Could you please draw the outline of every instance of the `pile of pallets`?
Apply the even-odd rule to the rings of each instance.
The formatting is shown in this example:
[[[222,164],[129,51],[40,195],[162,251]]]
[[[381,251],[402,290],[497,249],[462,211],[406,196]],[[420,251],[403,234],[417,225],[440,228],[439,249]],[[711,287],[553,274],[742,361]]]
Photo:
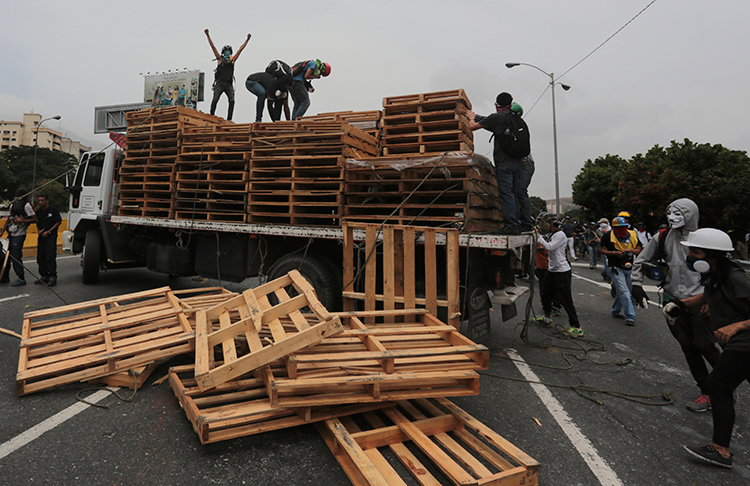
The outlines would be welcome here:
[[[481,156],[464,152],[452,152],[445,154],[392,156],[388,157],[348,159],[346,171],[344,221],[379,222],[387,219],[389,223],[396,224],[431,226],[450,226],[459,228],[465,232],[493,231],[499,228],[503,219],[497,195],[497,185],[494,168],[487,159]]]
[[[364,111],[358,112],[348,111],[323,113],[301,117],[299,120],[304,121],[344,121],[359,129],[364,131],[375,138],[379,142],[381,138],[380,127],[380,122],[382,115],[382,111],[378,110]]]
[[[345,121],[305,121],[266,123],[257,123],[253,126],[249,173],[248,208],[248,223],[338,226],[343,212],[343,192],[345,161],[347,157],[373,156],[378,154],[378,145],[376,139]]]
[[[125,216],[137,216],[161,218],[174,218],[174,197],[176,186],[176,161],[179,154],[182,135],[187,127],[217,125],[223,122],[221,118],[182,107],[170,107],[168,108],[154,108],[127,113],[128,128],[126,138],[127,149],[125,158],[120,168],[120,195],[119,214]]]
[[[473,134],[468,125],[467,119],[456,114],[454,110],[461,105],[471,109],[471,104],[463,89],[383,98],[383,114],[381,122],[383,155],[390,156],[398,154],[431,153],[450,151],[473,151]]]

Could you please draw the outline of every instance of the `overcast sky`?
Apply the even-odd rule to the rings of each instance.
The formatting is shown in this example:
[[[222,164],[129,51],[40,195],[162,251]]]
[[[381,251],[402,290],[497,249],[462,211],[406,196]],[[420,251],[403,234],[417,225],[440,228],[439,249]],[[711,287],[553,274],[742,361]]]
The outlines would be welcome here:
[[[140,73],[191,68],[206,72],[208,101],[215,63],[203,30],[208,28],[218,49],[226,43],[237,49],[249,32],[252,38],[236,64],[237,98],[234,122],[253,122],[256,98],[244,88],[244,79],[277,58],[291,63],[316,57],[332,65],[332,75],[316,81],[308,114],[333,111],[381,109],[383,97],[464,88],[478,114],[490,114],[496,94],[508,90],[525,109],[537,168],[529,193],[549,200],[555,197],[551,92],[547,75],[527,66],[506,69],[505,62],[526,62],[558,76],[569,70],[641,11],[652,0],[569,0],[563,3],[544,0],[421,1],[417,0],[244,2],[202,1],[63,1],[4,2],[0,17],[0,120],[21,120],[25,111],[63,118],[44,125],[100,147],[109,139],[93,133],[94,107],[142,101],[144,80]],[[561,197],[571,196],[571,184],[585,161],[610,153],[626,158],[686,137],[697,143],[719,143],[731,149],[747,151],[750,147],[747,119],[750,108],[748,47],[750,43],[750,1],[658,0],[607,43],[559,80],[572,90],[556,89],[558,143]],[[476,151],[491,157],[488,131],[475,132]],[[223,97],[216,114],[226,116],[226,101]],[[209,112],[209,101],[198,104],[200,110]]]

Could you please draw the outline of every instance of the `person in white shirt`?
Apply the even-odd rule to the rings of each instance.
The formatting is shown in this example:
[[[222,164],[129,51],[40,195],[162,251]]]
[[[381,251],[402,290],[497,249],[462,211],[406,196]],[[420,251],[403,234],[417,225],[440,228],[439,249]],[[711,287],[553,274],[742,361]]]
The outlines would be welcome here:
[[[544,290],[539,293],[543,296],[543,305],[544,317],[540,320],[547,325],[551,325],[552,303],[551,296],[555,295],[567,313],[570,327],[567,332],[573,337],[583,337],[584,333],[580,326],[576,310],[573,302],[571,288],[572,272],[571,267],[566,257],[567,237],[561,229],[560,221],[554,220],[550,224],[550,233],[538,239],[539,244],[549,253],[549,261],[548,272],[543,282]]]

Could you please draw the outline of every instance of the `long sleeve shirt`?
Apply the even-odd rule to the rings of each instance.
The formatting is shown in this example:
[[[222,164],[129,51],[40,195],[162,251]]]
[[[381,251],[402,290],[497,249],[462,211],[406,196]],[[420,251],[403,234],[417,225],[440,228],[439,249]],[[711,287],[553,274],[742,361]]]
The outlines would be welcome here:
[[[555,273],[560,273],[570,271],[571,267],[566,257],[567,238],[563,231],[558,230],[544,237],[539,238],[539,242],[545,250],[549,251],[549,264],[548,271]]]

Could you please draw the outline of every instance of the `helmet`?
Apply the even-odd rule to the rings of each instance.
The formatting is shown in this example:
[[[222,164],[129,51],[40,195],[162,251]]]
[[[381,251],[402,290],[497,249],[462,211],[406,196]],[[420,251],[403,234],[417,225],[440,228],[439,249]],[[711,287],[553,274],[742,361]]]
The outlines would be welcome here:
[[[694,247],[706,250],[715,250],[728,252],[734,250],[731,239],[728,234],[720,230],[712,228],[703,228],[689,233],[687,241],[680,241],[681,244],[688,247]]]
[[[598,221],[599,224],[606,223],[604,224],[609,224],[609,220],[606,218],[600,218]]]
[[[510,110],[520,116],[524,115],[523,114],[523,108],[517,103],[512,101]]]
[[[231,46],[230,45],[226,45],[222,48],[221,53],[222,54],[228,50],[230,54],[230,56],[233,52],[233,50]]]
[[[321,68],[321,74],[324,78],[325,77],[329,75],[331,71],[331,65],[328,63],[322,63]]]
[[[626,211],[622,211],[616,216],[626,218],[630,218],[631,216],[632,215],[628,212]]]
[[[627,227],[628,223],[625,221],[624,217],[618,216],[613,219],[611,226],[614,227]]]

